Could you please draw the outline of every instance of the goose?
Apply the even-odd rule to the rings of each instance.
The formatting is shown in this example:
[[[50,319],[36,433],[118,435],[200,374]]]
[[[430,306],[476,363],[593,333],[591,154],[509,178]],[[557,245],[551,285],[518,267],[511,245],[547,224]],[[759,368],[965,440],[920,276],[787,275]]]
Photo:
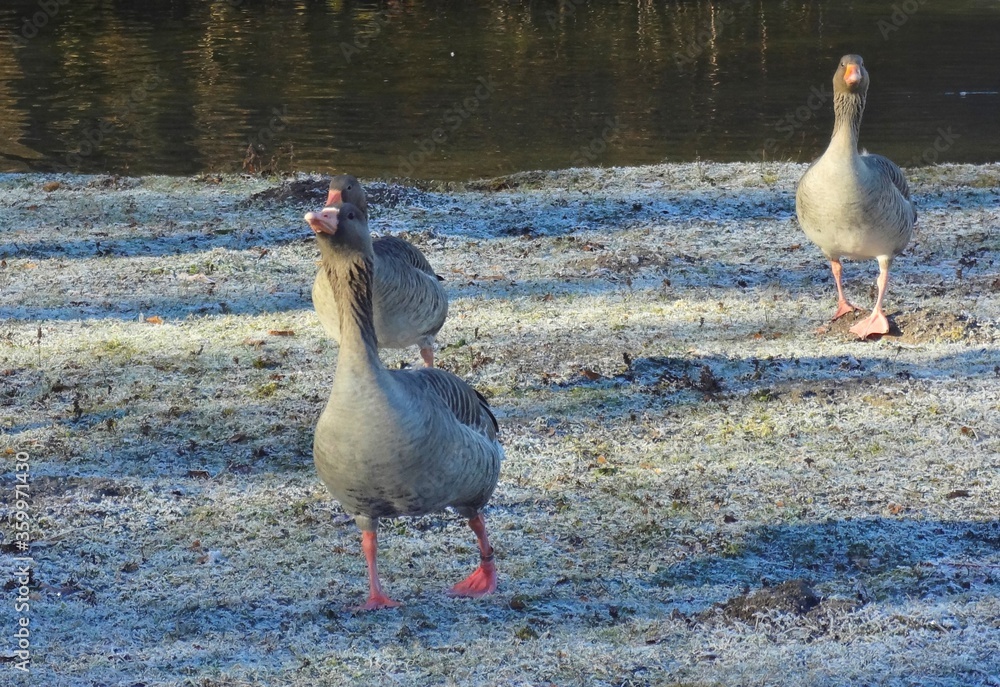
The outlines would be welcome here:
[[[466,518],[478,541],[480,565],[471,575],[448,590],[451,596],[478,597],[494,592],[497,584],[494,556],[482,511],[496,487],[504,452],[497,438],[498,424],[485,398],[458,377],[446,371],[428,367],[411,370],[387,370],[379,360],[377,331],[373,311],[376,256],[364,213],[351,203],[343,203],[341,207],[306,213],[305,219],[316,235],[322,258],[322,272],[339,304],[340,343],[336,371],[329,399],[315,427],[314,460],[320,479],[362,530],[362,548],[368,568],[369,598],[358,610],[373,610],[400,605],[382,592],[377,567],[377,527],[379,518],[424,515],[450,507]]]
[[[448,311],[448,299],[437,275],[421,251],[407,241],[396,237],[386,236],[373,240],[375,275],[373,286],[374,322],[379,345],[383,348],[403,348],[416,344],[420,347],[420,353],[426,367],[434,367],[434,338],[443,325]],[[325,331],[336,341],[340,340],[338,305],[329,281],[320,269],[315,277],[312,293],[314,307]],[[367,197],[364,189],[355,177],[350,175],[339,175],[332,178],[325,207],[337,207],[346,202],[351,203],[367,218]]]
[[[843,294],[841,258],[876,259],[880,269],[877,298],[870,316],[858,322],[849,330],[861,339],[890,332],[883,306],[891,262],[910,242],[917,216],[906,179],[900,168],[884,156],[858,152],[858,139],[870,78],[859,55],[846,55],[841,59],[833,80],[835,123],[829,147],[803,174],[796,191],[796,211],[799,222],[807,237],[818,246],[830,262],[838,293],[838,304],[833,320],[858,309]]]

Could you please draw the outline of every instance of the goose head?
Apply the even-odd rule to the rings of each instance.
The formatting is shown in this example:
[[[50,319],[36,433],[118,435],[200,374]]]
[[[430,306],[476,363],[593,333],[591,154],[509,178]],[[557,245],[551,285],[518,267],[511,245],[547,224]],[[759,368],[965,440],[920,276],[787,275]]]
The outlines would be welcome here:
[[[322,253],[325,257],[331,254],[353,255],[368,259],[373,255],[372,242],[365,215],[359,208],[351,203],[345,203],[338,207],[327,207],[320,211],[307,213],[304,218],[316,235]]]
[[[869,84],[869,76],[860,55],[849,54],[842,57],[833,80],[834,94],[866,94]]]
[[[357,207],[361,212],[367,215],[367,200],[365,191],[357,178],[352,175],[335,175],[331,180],[325,207],[337,207],[344,203],[350,203]]]

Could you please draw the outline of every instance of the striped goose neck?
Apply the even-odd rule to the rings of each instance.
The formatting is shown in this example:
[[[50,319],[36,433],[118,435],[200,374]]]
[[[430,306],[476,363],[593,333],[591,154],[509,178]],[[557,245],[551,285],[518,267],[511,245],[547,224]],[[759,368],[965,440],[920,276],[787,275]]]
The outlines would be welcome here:
[[[331,265],[329,261],[324,261],[324,268],[329,279],[337,302],[341,304],[340,311],[340,329],[345,339],[349,332],[357,332],[364,347],[377,357],[377,339],[374,324],[372,286],[374,267],[372,258],[368,256],[344,259],[338,266]]]
[[[866,102],[866,93],[847,93],[835,93],[834,100],[835,124],[831,144],[839,140],[849,143],[856,153],[862,119]]]

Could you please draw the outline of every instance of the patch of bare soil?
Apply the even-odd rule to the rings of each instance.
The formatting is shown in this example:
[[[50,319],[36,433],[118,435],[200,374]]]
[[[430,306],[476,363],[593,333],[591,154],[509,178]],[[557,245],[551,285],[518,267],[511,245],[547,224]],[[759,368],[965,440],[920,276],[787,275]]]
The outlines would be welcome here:
[[[934,311],[917,308],[912,311],[897,314],[892,318],[900,334],[899,342],[907,344],[954,342],[977,339],[982,330],[980,323],[970,315]]]
[[[912,310],[888,314],[890,329],[889,333],[880,337],[871,337],[871,339],[882,338],[910,345],[978,340],[984,332],[975,318],[967,314],[936,311],[917,307]],[[869,315],[868,311],[858,310],[820,328],[820,334],[841,336],[847,339],[857,340],[857,336],[850,332],[850,328]]]
[[[776,612],[798,615],[804,615],[819,605],[823,600],[806,581],[800,579],[786,581],[774,586],[766,587],[734,597],[723,603],[720,607],[724,615],[751,623]]]
[[[329,179],[299,179],[283,181],[280,185],[274,186],[253,194],[245,202],[245,206],[269,204],[285,206],[293,206],[307,205],[311,207],[321,206],[327,195],[328,189],[330,183]]]

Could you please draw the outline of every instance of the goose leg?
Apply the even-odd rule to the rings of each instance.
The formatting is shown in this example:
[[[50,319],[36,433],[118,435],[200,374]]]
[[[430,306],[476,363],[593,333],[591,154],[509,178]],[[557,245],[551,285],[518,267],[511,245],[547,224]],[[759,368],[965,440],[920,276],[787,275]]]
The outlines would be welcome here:
[[[449,596],[464,597],[482,597],[495,591],[497,586],[497,579],[494,558],[494,551],[489,542],[484,519],[482,514],[476,514],[469,522],[470,527],[477,536],[481,560],[479,567],[467,578],[454,586],[447,592]]]
[[[434,367],[434,352],[433,345],[428,345],[426,346],[421,346],[420,353],[426,367]]]
[[[891,259],[881,256],[877,259],[881,270],[877,280],[878,290],[877,299],[871,315],[854,326],[849,330],[863,340],[871,335],[880,334],[887,334],[889,330],[889,324],[882,306],[888,283],[888,273]]]
[[[832,319],[836,320],[845,315],[860,309],[848,302],[844,294],[842,283],[842,266],[839,260],[831,260],[830,263],[832,272],[834,277],[838,295],[838,307]]]
[[[389,599],[383,592],[380,584],[377,567],[377,532],[365,530],[362,533],[362,547],[367,563],[370,592],[368,601],[355,609],[359,611],[368,611],[396,607],[401,603]]]

